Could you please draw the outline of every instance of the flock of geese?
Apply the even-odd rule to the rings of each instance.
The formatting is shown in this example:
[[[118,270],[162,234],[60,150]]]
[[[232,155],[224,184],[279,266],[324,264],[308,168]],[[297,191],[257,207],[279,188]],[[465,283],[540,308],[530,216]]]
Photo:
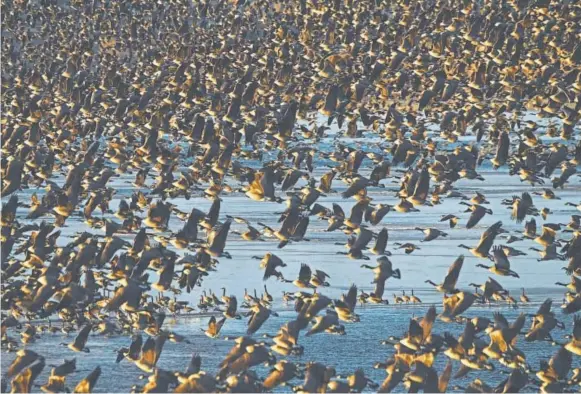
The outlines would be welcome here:
[[[298,392],[424,391],[509,392],[578,392],[581,388],[581,316],[566,317],[581,311],[581,199],[577,169],[581,161],[578,122],[581,116],[581,3],[568,0],[332,0],[203,0],[197,1],[83,0],[2,0],[2,91],[1,192],[2,348],[11,362],[2,372],[2,392],[47,392],[115,390],[98,365],[88,368],[84,360],[95,335],[126,336],[127,342],[109,362],[135,364],[134,392],[256,392],[278,390],[281,385]],[[366,319],[361,304],[422,304],[414,290],[388,294],[387,284],[409,274],[392,252],[411,254],[445,238],[452,240],[466,229],[482,232],[478,243],[458,247],[478,259],[483,282],[459,289],[458,280],[466,258],[459,254],[440,283],[436,271],[426,284],[443,294],[442,306],[426,306],[425,317],[410,319],[407,332],[382,341],[394,349],[374,367],[385,370],[384,382],[375,382],[357,365],[351,375],[339,375],[334,366],[311,361],[300,335],[350,335]],[[513,307],[530,302],[522,279],[520,297],[501,286],[502,277],[520,278],[509,260],[524,255],[524,244],[566,278],[555,285],[566,289],[561,312],[547,298],[533,314],[522,313],[510,322],[497,308],[492,316],[465,317],[465,312],[475,304],[508,304]],[[339,254],[355,260],[376,260],[345,270],[363,270],[374,285],[370,292],[354,284],[338,299],[324,295],[326,287],[351,283],[351,278],[322,271],[315,260],[295,267],[274,254],[282,248],[295,248],[318,237],[309,226],[316,220],[329,222],[326,231],[339,238],[348,235]],[[262,245],[265,252],[256,256],[265,281],[285,283],[282,298],[246,291],[239,299],[224,288],[217,294],[203,287],[203,280],[238,257],[227,241],[234,238]],[[205,366],[196,353],[181,372],[157,367],[167,342],[191,344],[220,338],[224,324],[246,318],[247,327],[218,366]],[[495,170],[531,188],[501,201],[510,211],[512,231],[501,221],[485,227],[479,222],[494,214],[485,195],[477,190]],[[431,227],[415,227],[424,234],[420,242],[389,243],[388,226],[394,212],[412,221],[447,200],[456,208]],[[227,215],[229,196],[243,197],[257,210],[277,202],[285,207],[270,224]],[[211,314],[203,335],[194,340],[163,325],[167,316],[200,312]],[[89,373],[79,378],[76,357],[53,366],[33,346],[60,332],[65,333],[61,354],[77,354],[79,366]],[[280,318],[273,306],[280,302],[294,305],[293,319],[282,324],[276,333],[258,333],[268,319]],[[547,341],[555,345],[551,358],[532,366],[521,347],[540,346]],[[551,204],[572,217],[569,223],[551,222],[552,211],[539,205],[545,200],[560,200]],[[438,319],[444,327],[464,326],[462,335],[433,330]],[[194,206],[204,197],[212,202],[207,212]],[[567,330],[565,341],[552,338],[554,329]],[[454,383],[470,374],[479,376],[463,386]],[[194,203],[190,213],[180,210],[186,200]],[[324,203],[325,196],[339,196],[331,206]],[[439,372],[436,359],[449,360]],[[47,382],[38,377],[51,367]],[[530,271],[538,263],[528,256]],[[506,375],[492,378],[494,369]]]

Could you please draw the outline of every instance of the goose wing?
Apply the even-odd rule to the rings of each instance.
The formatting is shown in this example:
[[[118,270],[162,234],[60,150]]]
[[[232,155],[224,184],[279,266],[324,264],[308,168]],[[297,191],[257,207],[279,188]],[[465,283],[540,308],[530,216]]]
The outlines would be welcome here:
[[[208,324],[207,333],[212,336],[218,335],[217,334],[217,325],[216,323],[217,321],[215,316],[211,316],[209,321]]]
[[[428,338],[431,334],[432,328],[436,318],[436,310],[435,306],[432,305],[428,310],[423,318],[420,323],[421,328],[422,326],[424,340]]]
[[[88,376],[80,381],[76,386],[73,393],[91,393],[101,373],[101,369],[98,365]]]
[[[486,211],[477,205],[472,212],[466,225],[466,228],[469,229],[473,228],[482,218],[484,216]]]
[[[235,296],[231,296],[228,304],[227,311],[228,315],[233,316],[236,314],[237,308],[237,300]]]
[[[266,308],[261,307],[259,311],[254,313],[251,318],[248,324],[247,333],[249,336],[256,332],[269,317],[270,313]]]
[[[545,315],[551,312],[552,300],[551,298],[547,299],[543,302],[537,311],[537,315]]]
[[[428,171],[426,167],[424,167],[421,172],[417,181],[414,191],[413,196],[421,200],[426,200],[429,190],[430,176]]]
[[[152,368],[155,364],[155,341],[153,337],[149,337],[145,342],[141,350],[141,357],[139,361],[142,364],[150,368]]]
[[[440,393],[444,393],[447,392],[447,389],[449,381],[451,377],[452,371],[452,363],[450,359],[449,359],[441,375],[438,380],[438,389]]]
[[[141,334],[136,334],[132,339],[132,341],[130,345],[128,353],[130,358],[134,360],[138,359],[142,348],[143,342],[143,338]]]
[[[348,305],[350,310],[353,311],[355,308],[357,301],[357,286],[354,284],[352,284],[348,291],[346,295],[343,296],[343,298],[344,302]]]
[[[75,347],[79,349],[83,349],[85,346],[87,342],[89,333],[91,332],[92,326],[91,324],[87,324],[87,325],[83,327],[76,337],[74,341],[74,343]]]
[[[493,316],[495,323],[494,327],[497,329],[508,328],[509,324],[507,320],[502,313],[498,312],[493,312]]]
[[[511,270],[510,269],[510,263],[502,247],[496,245],[493,249],[493,254],[494,262],[496,267],[505,271]]]
[[[559,379],[565,379],[570,371],[572,362],[572,354],[563,347],[560,347],[557,351],[552,357],[549,362],[549,366],[554,370],[557,375]]]
[[[302,263],[301,266],[299,273],[299,278],[298,276],[299,281],[304,282],[306,283],[310,281],[311,275],[311,271],[310,267],[306,264]]]
[[[575,316],[574,319],[573,338],[576,340],[581,340],[581,316]]]
[[[456,284],[461,270],[463,265],[464,260],[464,256],[460,255],[453,263],[449,268],[446,276],[444,280],[444,287],[448,289],[452,289],[456,287]]]
[[[341,218],[345,218],[345,214],[341,206],[336,203],[333,203],[333,211],[334,215],[339,217]]]

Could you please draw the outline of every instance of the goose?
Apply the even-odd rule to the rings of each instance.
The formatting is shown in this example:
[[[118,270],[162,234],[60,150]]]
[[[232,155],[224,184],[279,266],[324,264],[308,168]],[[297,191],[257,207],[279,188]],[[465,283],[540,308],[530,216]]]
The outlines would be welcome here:
[[[543,192],[533,192],[532,194],[541,196],[545,199],[556,199],[560,200],[560,197],[557,197],[552,189],[543,188]]]
[[[552,211],[548,208],[545,207],[541,209],[540,213],[543,220],[547,220],[548,216],[551,214],[553,214],[553,211]]]
[[[174,392],[179,393],[187,393],[196,391],[207,392],[211,392],[215,391],[216,384],[216,380],[214,376],[208,375],[205,371],[201,371],[198,373],[189,375],[186,379],[182,378],[178,378],[180,384],[175,388]]]
[[[477,204],[471,205],[467,204],[463,202],[459,202],[469,207],[465,212],[472,212],[466,224],[466,229],[470,229],[477,225],[483,217],[487,214],[492,215],[493,211],[490,209]]]
[[[283,291],[283,293],[282,298],[284,303],[287,304],[290,302],[295,300],[295,298],[293,294]]]
[[[11,380],[11,386],[13,392],[24,393],[30,393],[33,383],[43,370],[45,366],[45,361],[44,357],[39,357],[36,361],[30,364]]]
[[[554,314],[551,310],[552,303],[552,299],[548,299],[543,302],[534,316],[532,325],[530,329],[525,335],[525,340],[528,342],[539,341],[543,341],[548,338],[552,341],[550,333],[556,326],[562,326],[559,321],[555,318]]]
[[[353,243],[349,246],[349,252],[337,252],[337,254],[343,254],[347,255],[351,259],[359,260],[361,259],[365,260],[369,260],[369,257],[363,255],[363,249],[364,251],[373,238],[373,231],[369,230],[364,227],[360,227],[354,231],[357,235],[357,237]]]
[[[345,218],[345,214],[342,208],[337,204],[333,202],[333,213],[328,219],[328,226],[326,230],[328,232],[334,231],[338,229],[344,225]],[[353,210],[352,215],[353,217]]]
[[[581,211],[581,202],[578,204],[573,203],[569,202],[564,203],[566,204],[564,205],[569,206],[575,207],[577,210]]]
[[[575,275],[571,275],[571,281],[568,283],[557,282],[554,284],[565,287],[569,290],[575,293],[581,293],[581,279],[577,278]]]
[[[461,361],[467,357],[469,352],[472,348],[474,340],[475,327],[471,321],[468,321],[465,326],[464,330],[462,334],[458,340],[452,335],[449,333],[445,333],[444,340],[448,347],[444,352],[445,355],[451,359]]]
[[[525,218],[528,213],[529,215],[531,211],[534,211],[534,207],[532,199],[528,192],[523,192],[521,197],[513,196],[511,218],[517,222],[517,223],[521,223]]]
[[[347,293],[342,295],[340,300],[334,300],[334,308],[340,320],[345,321],[351,322],[355,321],[359,321],[359,316],[354,313],[355,307],[357,303],[357,286],[354,284],[352,284]]]
[[[570,352],[577,355],[581,355],[581,317],[577,316],[574,316],[573,332],[569,342],[564,345],[565,349]]]
[[[314,362],[310,362],[306,365],[303,384],[295,388],[296,392],[302,393],[315,392],[320,392],[325,391],[327,385],[335,374],[333,367],[327,367],[320,363]]]
[[[152,373],[155,369],[165,343],[167,338],[167,334],[163,333],[154,338],[150,336],[143,344],[141,351],[141,356],[139,360],[135,361],[136,366],[143,371],[148,373]]]
[[[299,273],[298,278],[293,281],[289,281],[287,282],[292,283],[296,286],[300,288],[315,288],[315,286],[310,283],[311,278],[312,274],[311,268],[306,264],[302,263],[301,266]]]
[[[508,292],[495,280],[489,277],[487,281],[482,285],[477,285],[473,283],[470,283],[469,286],[472,286],[478,289],[482,290],[483,294],[482,295],[482,299],[487,302],[490,302],[491,299],[496,298],[502,301]]]
[[[274,186],[274,174],[272,169],[268,167],[264,167],[261,172],[256,172],[254,175],[254,179],[246,191],[245,195],[253,200],[258,201],[272,201],[281,202],[280,198],[277,198],[274,194],[275,189]]]
[[[512,276],[518,278],[520,277],[517,273],[510,269],[510,263],[502,248],[496,245],[493,249],[494,262],[494,266],[487,266],[483,264],[478,264],[475,266],[487,269],[491,272],[503,276]]]
[[[383,256],[377,260],[379,264],[375,267],[367,265],[362,265],[363,268],[372,269],[374,273],[374,279],[372,283],[376,285],[368,300],[373,303],[387,303],[387,300],[382,299],[385,288],[385,282],[389,277],[393,277],[398,279],[402,278],[399,269],[392,270],[392,264],[387,257]]]
[[[522,292],[520,296],[520,301],[523,303],[529,303],[531,302],[529,297],[525,294],[525,289],[523,288],[521,288]]]
[[[84,378],[75,386],[74,391],[76,393],[92,393],[95,386],[102,372],[100,366],[97,366]]]
[[[392,254],[388,251],[386,251],[386,248],[388,240],[388,232],[387,228],[383,228],[377,235],[376,240],[374,247],[369,251],[372,253],[378,255],[384,255],[389,256]]]
[[[55,375],[51,374],[48,378],[48,382],[40,387],[43,392],[61,392],[65,391],[65,384],[66,376],[61,376]]]
[[[4,197],[10,195],[20,189],[22,182],[23,174],[25,163],[17,157],[10,156],[8,160],[7,167],[5,167],[5,173],[3,170],[2,188],[1,193]]]
[[[525,224],[525,228],[523,234],[524,237],[527,238],[534,239],[536,235],[536,222],[534,218],[531,218],[531,220],[526,222]]]
[[[542,231],[541,235],[535,238],[534,241],[540,244],[545,247],[554,243],[555,242],[556,230],[555,228],[550,228],[552,227],[546,224],[542,226]]]
[[[288,242],[291,237],[292,237],[295,230],[301,219],[298,209],[293,208],[287,211],[282,222],[281,227],[277,232],[273,230],[259,222],[257,223],[262,226],[271,233],[282,242]]]
[[[314,323],[310,330],[304,335],[309,336],[314,335],[318,333],[327,332],[331,332],[340,326],[339,321],[338,314],[333,310],[327,309],[325,316],[316,316]]]
[[[366,213],[365,218],[370,224],[374,226],[378,225],[381,221],[387,214],[391,210],[392,206],[385,204],[377,204],[373,210],[368,210]]]
[[[467,246],[462,244],[458,246],[469,250],[474,256],[482,258],[489,258],[489,251],[492,246],[496,236],[505,231],[501,228],[503,223],[500,220],[491,226],[481,235],[480,240],[477,246],[473,248]]]
[[[331,169],[331,170],[320,177],[319,182],[318,190],[322,193],[329,193],[333,190],[331,190],[332,182],[337,172],[335,169]]]
[[[165,203],[161,201],[157,201],[157,202],[151,205],[148,211],[147,216],[143,221],[145,225],[154,229],[154,230],[161,231],[167,229],[170,217],[172,206],[170,203]],[[90,210],[87,214],[88,207],[90,207],[90,203],[87,203],[85,210],[85,217],[90,217]]]
[[[572,358],[571,353],[566,350],[565,347],[560,347],[554,355],[553,355],[548,363],[542,359],[540,362],[540,369],[535,375],[545,384],[555,383],[566,380],[568,374],[571,368]]]
[[[517,392],[524,388],[527,384],[529,379],[527,374],[520,369],[514,369],[510,374],[508,378],[501,382],[494,391],[504,393]]]
[[[454,385],[454,389],[464,391],[468,393],[489,393],[495,391],[492,387],[485,383],[480,379],[476,379],[470,383],[467,387],[455,386]]]
[[[310,279],[309,283],[315,287],[326,287],[330,286],[328,282],[326,282],[326,278],[330,278],[330,276],[323,271],[319,270],[315,270],[315,273],[311,275],[311,279]]]
[[[16,352],[16,358],[12,362],[8,368],[6,372],[6,377],[9,379],[13,378],[19,374],[27,366],[32,364],[38,360],[42,359],[42,356],[35,352],[31,350],[27,349],[21,349]]]
[[[264,293],[262,297],[262,301],[268,304],[270,304],[273,302],[273,298],[271,294],[269,293],[267,288],[265,284],[264,286]]]
[[[526,256],[527,254],[516,249],[512,247],[505,245],[501,245],[502,248],[504,252],[507,257],[518,256]]]
[[[274,276],[280,280],[284,279],[282,275],[276,268],[281,267],[286,267],[287,265],[277,256],[269,252],[262,257],[254,256],[251,258],[260,260],[260,268],[265,270],[263,278],[264,282],[272,276]]]
[[[491,203],[487,200],[485,195],[477,191],[476,191],[470,200],[469,200],[471,204],[478,205],[486,204],[490,204]]]
[[[241,317],[240,315],[236,313],[237,311],[237,300],[235,296],[231,296],[229,297],[228,298],[228,303],[227,301],[226,309],[223,313],[224,317],[232,319],[240,319]]]
[[[360,227],[363,222],[365,214],[369,206],[369,199],[360,199],[351,209],[350,214],[348,218],[344,219],[344,223],[348,228],[356,229]],[[341,217],[339,211],[336,215]]]
[[[404,299],[400,296],[399,296],[394,293],[393,295],[394,303],[397,304],[402,304],[404,303]]]
[[[208,323],[208,328],[205,330],[201,330],[210,338],[216,338],[218,337],[222,327],[224,324],[227,318],[226,316],[221,319],[218,321],[215,316],[211,316],[211,317]]]
[[[456,293],[449,297],[445,296],[443,303],[444,310],[439,316],[441,320],[445,322],[449,322],[453,321],[458,318],[458,316],[467,310],[473,304],[477,297],[474,294],[461,291]]]
[[[558,244],[554,243],[553,244],[547,245],[544,250],[539,249],[534,247],[529,248],[530,250],[534,250],[540,254],[540,258],[536,260],[538,261],[542,261],[559,260],[564,260],[567,258],[566,257],[558,253],[557,252],[557,245]]]
[[[458,292],[456,288],[456,284],[461,270],[463,265],[464,260],[464,256],[460,255],[452,264],[449,268],[445,278],[441,284],[437,284],[430,280],[427,280],[424,282],[430,284],[435,287],[438,291],[450,294]]]
[[[412,288],[411,292],[410,301],[415,304],[418,304],[422,303],[421,299],[418,297],[414,295],[414,291]]]
[[[413,193],[411,196],[407,197],[407,201],[412,203],[414,207],[415,206],[423,205],[425,202],[428,195],[430,178],[429,173],[427,167],[423,167],[417,179]]]
[[[449,361],[443,371],[440,378],[434,368],[425,364],[420,361],[415,361],[415,370],[408,373],[406,382],[411,391],[415,391],[417,387],[421,387],[425,392],[442,393],[447,391],[448,383],[451,377],[452,369],[452,363]]]
[[[369,179],[359,176],[351,180],[349,187],[341,193],[341,198],[346,199],[352,197],[365,190],[370,183]]]
[[[264,379],[263,385],[267,390],[271,390],[291,380],[300,374],[297,365],[291,362],[283,360],[276,363],[271,370],[269,375]]]
[[[566,224],[561,224],[567,228],[563,231],[566,232],[572,232],[581,229],[581,215],[571,215],[571,219],[569,223],[565,225]]]
[[[410,254],[414,252],[416,250],[421,250],[421,248],[412,243],[405,243],[403,244],[399,243],[395,243],[393,244],[399,247],[396,249],[404,249],[406,254]]]
[[[431,306],[428,310],[423,318],[419,321],[410,318],[409,329],[406,337],[400,340],[401,344],[408,348],[416,351],[420,349],[420,346],[425,345],[431,338],[433,325],[436,318],[436,310],[434,306]]]
[[[384,281],[391,277],[393,277],[397,279],[401,279],[401,273],[399,269],[392,269],[392,263],[386,256],[382,256],[377,259],[378,265],[374,267],[370,266],[366,264],[361,265],[361,267],[373,270],[375,275],[374,280],[372,283],[376,283],[383,280]]]
[[[207,242],[208,245],[207,250],[210,255],[214,257],[218,257],[222,256],[227,258],[231,258],[231,256],[228,252],[224,252],[225,245],[232,221],[232,219],[227,219],[218,229],[214,229],[209,232]]]
[[[563,306],[563,310],[565,314],[568,314],[575,313],[581,310],[581,295],[577,294],[572,300],[568,300],[567,304]]]
[[[143,343],[143,339],[141,334],[134,334],[129,348],[120,348],[117,352],[117,356],[116,363],[120,362],[125,358],[129,360],[134,362],[139,360]]]
[[[222,361],[222,367],[218,374],[218,377],[223,377],[229,375],[235,375],[241,372],[245,371],[254,366],[262,364],[274,365],[276,360],[266,346],[255,342],[247,345],[237,352],[234,359],[228,358]],[[235,345],[235,349],[239,347],[239,344]]]
[[[515,340],[523,327],[525,322],[525,315],[522,314],[514,320],[512,324],[509,324],[506,318],[501,313],[497,312],[493,314],[494,320],[494,325],[487,330],[490,337],[490,342],[488,346],[483,349],[483,353],[489,357],[498,360],[514,350]]]
[[[72,343],[68,344],[61,344],[66,346],[70,349],[76,352],[82,352],[89,353],[90,349],[86,347],[87,339],[88,341],[88,336],[92,329],[92,324],[87,324],[81,329],[77,335]]]
[[[449,235],[448,234],[439,230],[435,228],[429,228],[423,229],[425,228],[416,227],[415,230],[416,230],[424,232],[425,236],[425,238],[420,242],[426,242],[431,241],[441,236],[443,237],[447,237]]]
[[[448,221],[451,229],[455,228],[458,223],[459,219],[458,217],[452,214],[448,214],[446,215],[442,215],[440,219],[440,222],[443,222]]]
[[[495,157],[491,161],[495,170],[505,165],[508,159],[510,146],[510,140],[507,132],[501,132],[498,138],[498,140]]]
[[[394,362],[387,366],[386,370],[387,376],[380,386],[378,392],[390,392],[398,385],[402,382],[406,374],[409,370],[409,365],[400,359],[396,358]]]
[[[402,198],[399,203],[394,206],[394,209],[398,212],[402,213],[415,212],[419,212],[419,209],[415,208],[414,207],[413,203],[410,202]]]
[[[251,335],[258,331],[265,321],[271,316],[278,316],[278,314],[262,305],[259,301],[250,308],[250,319],[248,323],[247,335]]]

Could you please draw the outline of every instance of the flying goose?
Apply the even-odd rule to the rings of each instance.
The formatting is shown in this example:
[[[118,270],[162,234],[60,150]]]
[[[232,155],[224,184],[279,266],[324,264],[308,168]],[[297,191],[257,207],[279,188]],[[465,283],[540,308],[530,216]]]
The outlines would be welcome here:
[[[425,283],[428,283],[435,287],[438,291],[451,294],[459,291],[456,288],[456,284],[461,270],[463,265],[464,260],[464,256],[460,255],[452,264],[449,268],[445,278],[441,284],[437,284],[430,280],[426,280]]]
[[[502,222],[500,221],[491,226],[481,235],[480,240],[477,246],[472,248],[462,244],[458,246],[470,250],[473,255],[477,257],[484,258],[489,258],[489,251],[492,246],[497,235],[503,232],[502,226]]]
[[[476,267],[481,267],[487,269],[491,272],[503,276],[512,276],[518,278],[520,277],[517,273],[510,269],[510,263],[502,247],[496,245],[493,249],[494,266],[487,266],[483,264],[477,264]]]

